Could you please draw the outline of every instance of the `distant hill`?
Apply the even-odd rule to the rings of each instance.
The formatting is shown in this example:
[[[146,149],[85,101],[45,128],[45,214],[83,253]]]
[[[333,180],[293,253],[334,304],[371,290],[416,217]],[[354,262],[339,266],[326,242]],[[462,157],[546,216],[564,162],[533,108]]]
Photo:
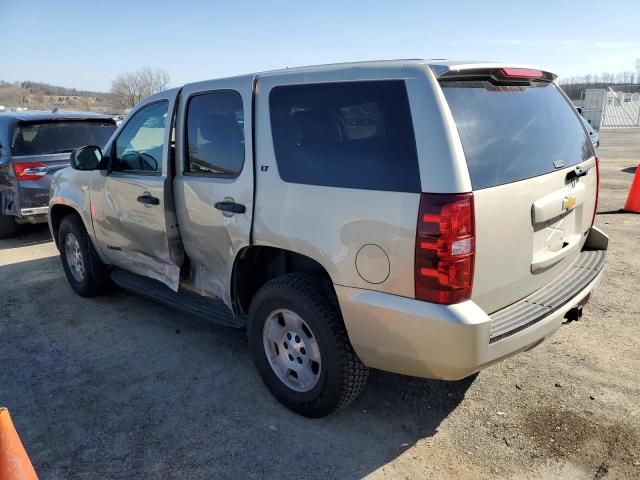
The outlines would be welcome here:
[[[116,101],[110,93],[89,91],[51,85],[44,83],[28,81],[18,82],[8,82],[0,80],[0,106],[4,106],[6,110],[19,107],[31,109],[51,109],[56,107],[62,110],[87,110],[99,112],[113,112],[118,110]]]

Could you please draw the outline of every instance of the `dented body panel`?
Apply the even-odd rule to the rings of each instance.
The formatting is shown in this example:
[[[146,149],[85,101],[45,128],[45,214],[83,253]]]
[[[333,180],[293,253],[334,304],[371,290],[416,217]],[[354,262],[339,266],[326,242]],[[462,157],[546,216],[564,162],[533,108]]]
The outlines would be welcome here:
[[[182,90],[177,111],[176,124],[176,146],[185,145],[186,126],[185,121],[190,99],[203,95],[232,92],[240,97],[242,105],[243,145],[243,163],[239,173],[231,177],[190,173],[186,167],[187,148],[176,148],[176,175],[174,181],[175,203],[182,242],[186,254],[191,261],[190,278],[191,287],[200,294],[220,298],[231,308],[231,279],[235,258],[242,249],[250,245],[250,237],[253,220],[254,192],[253,139],[251,133],[253,129],[252,107],[254,77],[252,75],[188,84]],[[226,201],[236,203],[244,208],[244,214],[235,214],[217,209],[215,204]]]
[[[161,163],[156,172],[120,171],[95,171],[91,179],[91,195],[93,226],[98,248],[109,264],[159,280],[177,292],[180,279],[180,267],[183,261],[173,199],[172,174],[169,159],[172,150],[168,147],[172,134],[171,116],[174,109],[178,88],[154,95],[142,102],[132,111],[105,148],[105,155],[109,156],[130,122],[134,121],[137,114],[149,106],[166,102],[167,117],[165,122]],[[144,195],[153,198],[159,203],[154,205],[146,204],[139,201]]]

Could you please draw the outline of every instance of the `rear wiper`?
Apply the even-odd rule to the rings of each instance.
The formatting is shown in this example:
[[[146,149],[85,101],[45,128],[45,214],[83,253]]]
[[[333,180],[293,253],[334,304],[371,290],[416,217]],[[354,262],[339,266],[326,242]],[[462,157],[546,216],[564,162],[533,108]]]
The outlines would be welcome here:
[[[44,153],[44,155],[52,154],[65,153],[70,153],[74,150],[72,149],[59,149],[61,150],[57,150]]]

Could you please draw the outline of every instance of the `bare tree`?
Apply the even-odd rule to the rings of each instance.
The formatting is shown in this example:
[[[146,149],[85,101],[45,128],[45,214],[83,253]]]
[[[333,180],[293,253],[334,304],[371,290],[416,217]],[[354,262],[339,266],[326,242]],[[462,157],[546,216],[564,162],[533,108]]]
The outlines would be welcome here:
[[[170,79],[169,75],[165,70],[159,69],[153,69],[149,67],[144,67],[133,72],[122,74],[112,81],[111,92],[119,103],[125,107],[132,107],[145,98],[153,94],[166,89]]]

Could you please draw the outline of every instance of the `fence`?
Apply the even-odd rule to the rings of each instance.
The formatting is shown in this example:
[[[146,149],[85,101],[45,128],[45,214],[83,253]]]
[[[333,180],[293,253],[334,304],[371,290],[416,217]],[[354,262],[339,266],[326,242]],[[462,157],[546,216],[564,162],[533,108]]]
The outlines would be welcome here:
[[[583,115],[591,124],[595,129],[634,128],[640,128],[640,85],[634,85],[632,86],[625,86],[609,87],[605,89],[586,89],[583,94],[582,105]]]

